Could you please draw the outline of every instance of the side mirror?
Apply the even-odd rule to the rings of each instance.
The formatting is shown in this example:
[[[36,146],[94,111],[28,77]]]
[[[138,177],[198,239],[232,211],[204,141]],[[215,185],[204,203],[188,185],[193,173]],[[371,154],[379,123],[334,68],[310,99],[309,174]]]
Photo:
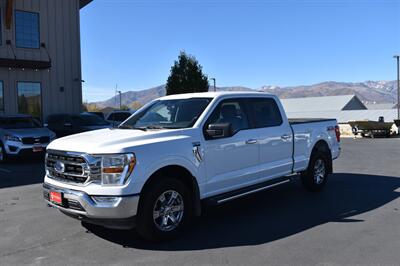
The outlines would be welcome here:
[[[233,132],[232,127],[230,123],[218,123],[216,124],[211,124],[209,125],[207,130],[206,131],[207,135],[211,138],[222,138],[229,137],[233,135]]]

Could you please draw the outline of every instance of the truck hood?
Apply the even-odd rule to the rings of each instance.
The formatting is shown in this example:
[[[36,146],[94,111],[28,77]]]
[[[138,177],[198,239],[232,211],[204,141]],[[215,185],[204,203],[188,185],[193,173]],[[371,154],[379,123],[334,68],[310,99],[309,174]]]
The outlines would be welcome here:
[[[43,127],[41,128],[36,128],[16,129],[3,129],[3,133],[5,134],[14,136],[22,138],[27,137],[35,137],[50,136],[54,136],[55,134],[47,128]]]
[[[86,132],[65,137],[56,140],[50,143],[47,149],[64,151],[79,152],[93,154],[100,154],[117,153],[130,152],[132,147],[154,143],[179,139],[189,137],[182,132],[187,130],[178,129],[174,130],[150,130],[146,131],[126,129],[107,128],[98,130]]]

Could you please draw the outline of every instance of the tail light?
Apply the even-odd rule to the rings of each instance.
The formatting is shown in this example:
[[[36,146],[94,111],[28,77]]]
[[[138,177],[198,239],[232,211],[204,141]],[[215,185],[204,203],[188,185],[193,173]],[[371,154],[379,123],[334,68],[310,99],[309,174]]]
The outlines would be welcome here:
[[[340,129],[338,125],[336,125],[335,128],[335,132],[337,141],[340,142]]]

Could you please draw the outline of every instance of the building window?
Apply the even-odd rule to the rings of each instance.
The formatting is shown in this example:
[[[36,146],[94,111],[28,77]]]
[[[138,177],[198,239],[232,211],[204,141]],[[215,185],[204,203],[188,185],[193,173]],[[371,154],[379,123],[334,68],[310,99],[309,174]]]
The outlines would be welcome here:
[[[3,81],[0,81],[0,111],[4,111],[4,96]]]
[[[39,14],[30,12],[22,11],[15,11],[15,26],[16,46],[20,48],[39,48],[40,39],[39,34],[40,36],[39,27]]]
[[[17,82],[18,98],[18,112],[21,114],[29,114],[34,117],[41,118],[42,109],[41,96],[41,84],[37,82]]]

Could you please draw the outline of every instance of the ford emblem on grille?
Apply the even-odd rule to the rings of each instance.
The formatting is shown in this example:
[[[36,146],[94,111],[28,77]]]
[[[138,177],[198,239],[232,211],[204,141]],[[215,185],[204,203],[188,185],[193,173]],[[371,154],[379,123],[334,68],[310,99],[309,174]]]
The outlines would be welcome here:
[[[54,166],[55,171],[59,173],[64,173],[65,169],[65,164],[63,162],[57,161],[56,162]]]

